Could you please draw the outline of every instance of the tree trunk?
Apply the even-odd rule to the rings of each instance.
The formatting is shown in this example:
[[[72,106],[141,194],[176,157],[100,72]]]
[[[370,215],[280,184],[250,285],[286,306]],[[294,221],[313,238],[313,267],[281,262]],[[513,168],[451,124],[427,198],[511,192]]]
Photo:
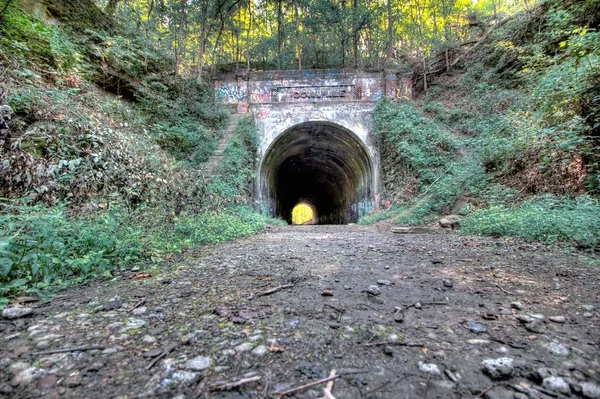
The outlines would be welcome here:
[[[302,49],[300,41],[299,17],[299,13],[298,4],[297,0],[294,3],[295,8],[295,12],[296,34],[296,47],[298,59],[298,69],[302,71]]]
[[[206,46],[207,18],[208,6],[209,0],[203,0],[201,8],[201,28],[199,42],[198,54],[197,75],[197,79],[201,82],[203,73],[204,63],[204,55]]]
[[[278,40],[277,55],[277,61],[278,69],[282,69],[282,52],[283,34],[282,19],[283,15],[282,6],[282,0],[278,0],[277,19],[277,36]]]
[[[392,58],[394,53],[394,29],[393,22],[394,24],[392,9],[393,11],[392,2],[394,0],[387,0],[387,15],[388,23],[387,27],[388,39],[387,58],[388,60]]]
[[[354,68],[356,69],[358,68],[359,60],[358,46],[359,40],[358,11],[358,0],[353,0],[353,58]]]
[[[115,14],[116,8],[118,4],[119,0],[109,0],[104,10],[107,15],[111,18],[113,18]]]

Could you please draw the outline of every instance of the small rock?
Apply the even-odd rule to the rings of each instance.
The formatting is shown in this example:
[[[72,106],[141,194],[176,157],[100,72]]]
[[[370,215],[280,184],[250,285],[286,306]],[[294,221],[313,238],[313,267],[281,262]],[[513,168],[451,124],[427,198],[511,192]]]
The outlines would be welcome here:
[[[208,368],[212,365],[212,359],[208,357],[203,356],[199,356],[197,357],[187,361],[184,365],[185,369],[187,369],[195,371],[201,371]]]
[[[383,347],[383,351],[385,355],[389,356],[393,356],[394,352],[392,347],[388,345],[386,345]]]
[[[545,332],[546,328],[544,322],[538,319],[536,319],[531,322],[526,324],[525,323],[525,327],[528,331],[539,334]]]
[[[561,344],[554,342],[549,342],[549,343],[545,345],[546,349],[550,352],[558,356],[568,356],[570,353],[569,349],[565,346]]]
[[[455,223],[454,219],[445,217],[445,218],[440,219],[438,223],[439,223],[440,227],[445,228],[453,228]]]
[[[132,314],[137,315],[141,315],[147,312],[147,307],[143,306],[137,308],[132,311]]]
[[[30,384],[37,379],[44,376],[47,372],[43,369],[35,367],[31,367],[17,373],[11,381],[11,386],[26,385]]]
[[[593,382],[585,382],[581,384],[582,392],[583,396],[587,398],[594,399],[600,399],[600,386]]]
[[[268,347],[265,345],[259,345],[253,349],[251,353],[254,355],[259,356],[263,356],[267,354],[268,352]]]
[[[510,307],[517,310],[523,310],[523,306],[521,302],[515,301],[517,302],[514,302],[510,303]]]
[[[391,285],[391,281],[387,280],[377,280],[377,284],[380,285],[385,286],[389,286]]]
[[[484,333],[487,332],[487,328],[483,325],[477,322],[473,321],[469,321],[465,322],[464,327],[468,329],[472,332],[478,334]]]
[[[567,320],[565,316],[550,316],[548,319],[553,322],[555,323],[559,323],[561,324],[566,323]]]
[[[468,344],[475,345],[486,345],[491,343],[491,341],[483,339],[470,339],[466,341]]]
[[[570,394],[570,389],[569,385],[563,378],[554,376],[550,376],[543,379],[542,386],[546,389],[553,391],[558,392],[565,394]]]
[[[322,296],[326,296],[330,297],[335,295],[334,294],[333,291],[329,290],[323,290],[321,293]]]
[[[157,342],[157,339],[154,337],[150,335],[144,335],[146,336],[142,337],[142,342],[149,345],[153,344]]]
[[[36,385],[37,389],[43,390],[52,388],[56,385],[59,379],[56,375],[47,375],[38,380],[37,384]]]
[[[183,370],[179,370],[175,372],[174,372],[172,376],[173,379],[182,382],[192,382],[199,378],[199,374],[197,373],[192,372]]]
[[[443,286],[448,288],[452,288],[453,286],[453,282],[450,280],[444,279],[443,281],[442,279]]]
[[[500,357],[502,358],[490,359],[486,359],[482,362],[483,370],[490,378],[495,379],[503,379],[511,377],[514,369],[513,365],[514,359],[507,357]]]
[[[399,309],[395,311],[394,317],[394,321],[397,322],[403,322],[404,320],[404,314],[403,310]]]
[[[431,363],[426,363],[419,361],[418,363],[418,367],[420,371],[426,373],[434,375],[438,375],[441,374],[440,371],[439,367],[435,364]]]
[[[414,305],[415,309],[422,309],[422,306],[420,302],[416,302]]]
[[[254,344],[249,342],[245,343],[243,343],[239,345],[234,348],[236,352],[246,352],[250,351],[254,348]]]
[[[14,307],[12,308],[5,308],[2,312],[2,314],[3,318],[8,319],[15,319],[25,317],[33,314],[33,309],[31,308],[24,307],[20,308]]]
[[[343,288],[346,290],[351,290],[352,288],[350,286],[346,285],[345,284]]]
[[[443,262],[443,260],[438,258],[435,258],[431,260],[432,264],[442,264]]]
[[[75,372],[70,375],[69,375],[63,380],[62,384],[67,387],[73,388],[79,386],[82,382],[82,378],[79,372]]]
[[[390,267],[391,266],[388,265],[384,266],[384,270],[385,268],[386,270],[390,268]]]
[[[142,356],[148,358],[153,358],[158,356],[162,354],[163,353],[163,349],[161,348],[154,348],[147,351],[143,352]]]
[[[371,285],[363,292],[365,292],[370,295],[376,296],[380,295],[381,292],[378,286],[376,285]]]

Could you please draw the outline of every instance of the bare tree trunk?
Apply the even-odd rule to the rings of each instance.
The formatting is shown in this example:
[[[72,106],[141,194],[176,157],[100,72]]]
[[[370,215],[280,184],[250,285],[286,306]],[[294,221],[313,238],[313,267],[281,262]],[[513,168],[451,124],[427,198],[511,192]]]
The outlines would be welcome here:
[[[282,0],[278,0],[277,7],[278,5],[277,14],[277,35],[278,39],[277,56],[277,61],[278,69],[282,69],[282,54],[283,32],[282,20],[283,16],[282,5]]]
[[[197,75],[197,79],[201,82],[203,73],[204,63],[204,56],[206,45],[207,20],[208,6],[209,0],[203,0],[201,10],[201,28],[199,42],[198,54]]]
[[[394,29],[393,22],[394,24],[392,9],[393,11],[392,4],[392,0],[387,0],[387,14],[388,24],[387,28],[388,32],[388,39],[387,58],[388,60],[393,57],[394,49]]]
[[[299,15],[298,2],[296,1],[294,2],[295,8],[295,12],[296,34],[296,45],[298,60],[298,69],[302,71],[302,49],[300,41],[299,17]]]
[[[248,1],[248,17],[249,23],[248,21],[247,40],[247,47],[246,54],[247,66],[247,70],[250,71],[250,60],[251,44],[250,39],[252,27],[252,0]]]
[[[111,19],[114,18],[115,13],[117,5],[120,0],[109,0],[105,8],[105,12]]]
[[[358,46],[359,40],[358,11],[358,0],[353,0],[353,60],[354,68],[356,69],[358,68],[359,60]]]

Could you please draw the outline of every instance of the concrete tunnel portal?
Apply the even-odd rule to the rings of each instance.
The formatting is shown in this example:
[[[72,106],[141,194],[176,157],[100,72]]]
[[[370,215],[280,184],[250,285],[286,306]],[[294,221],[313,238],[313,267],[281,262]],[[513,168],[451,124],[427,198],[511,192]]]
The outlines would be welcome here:
[[[266,203],[264,209],[272,216],[282,218],[291,224],[293,208],[301,204],[309,204],[314,210],[315,215],[312,222],[319,224],[344,224],[356,222],[359,217],[371,211],[374,207],[375,175],[373,161],[366,148],[359,138],[351,131],[335,123],[318,121],[300,123],[287,129],[274,140],[265,153],[259,169],[258,180],[260,195]]]

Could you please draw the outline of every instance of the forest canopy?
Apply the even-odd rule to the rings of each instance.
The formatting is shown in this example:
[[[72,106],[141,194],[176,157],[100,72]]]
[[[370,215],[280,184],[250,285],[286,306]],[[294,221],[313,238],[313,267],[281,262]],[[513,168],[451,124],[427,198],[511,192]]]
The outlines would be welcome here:
[[[455,47],[472,40],[507,15],[532,7],[535,0],[263,0],[110,0],[97,2],[114,21],[128,30],[132,35],[149,40],[172,55],[176,73],[201,76],[204,69],[218,66],[219,70],[235,70],[244,68],[252,70],[330,68],[367,68],[400,67],[407,58],[421,58],[435,51]]]

